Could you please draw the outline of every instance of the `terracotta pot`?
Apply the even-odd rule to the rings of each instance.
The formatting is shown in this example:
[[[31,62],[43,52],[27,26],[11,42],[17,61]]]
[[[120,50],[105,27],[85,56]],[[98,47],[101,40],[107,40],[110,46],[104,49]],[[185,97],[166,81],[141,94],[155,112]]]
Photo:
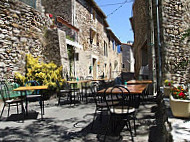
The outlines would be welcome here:
[[[169,97],[170,93],[171,93],[172,87],[168,86],[164,86],[164,95],[167,97]]]
[[[189,118],[190,116],[190,100],[186,100],[174,99],[172,95],[170,95],[170,105],[172,112],[173,116],[178,117]]]

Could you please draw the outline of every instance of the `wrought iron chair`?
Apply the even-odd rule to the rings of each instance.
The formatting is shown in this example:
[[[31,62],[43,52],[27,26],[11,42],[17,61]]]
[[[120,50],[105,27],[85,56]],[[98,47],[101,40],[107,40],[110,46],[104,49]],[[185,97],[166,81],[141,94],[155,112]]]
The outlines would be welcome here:
[[[91,76],[86,76],[85,80],[93,80],[93,77]]]
[[[125,126],[127,126],[127,127],[130,132],[132,141],[134,141],[133,138],[133,134],[130,121],[134,116],[136,111],[135,112],[134,102],[134,98],[133,94],[130,94],[130,92],[127,88],[120,86],[115,86],[111,88],[111,90],[106,89],[104,93],[104,99],[107,105],[108,110],[110,114],[107,127],[106,132],[104,139],[105,140],[111,120],[112,120],[113,127],[112,125],[113,130],[117,130],[118,125],[119,126],[116,122],[116,126],[114,122],[114,121],[121,122],[121,121],[124,122]],[[115,103],[117,101],[120,103]],[[126,92],[128,93],[124,93],[124,91]],[[118,97],[118,101],[117,99]],[[117,121],[118,120],[120,121]],[[135,122],[134,123],[135,125]]]
[[[15,94],[12,93],[11,95],[10,92],[11,91],[13,92],[7,84],[3,83],[1,84],[0,85],[0,94],[2,99],[4,103],[3,109],[2,109],[0,118],[2,117],[4,110],[5,106],[9,105],[8,106],[8,113],[7,117],[9,117],[10,107],[11,106],[16,106],[17,108],[17,114],[19,114],[18,104],[19,105],[21,105],[23,115],[23,119],[24,121],[25,112],[23,104],[23,100],[24,101],[22,96],[18,97],[18,94],[13,95]]]
[[[56,81],[56,82],[58,89],[57,95],[58,99],[58,105],[60,105],[61,101],[61,97],[67,97],[67,99],[70,97],[72,89],[71,91],[70,87],[68,83],[63,83],[65,84],[61,86],[59,82],[60,81]]]
[[[40,90],[35,90],[33,91],[26,91],[26,113],[28,113],[28,107],[27,109],[28,105],[28,102],[39,101],[41,112],[41,118],[43,114],[44,116],[44,101],[43,94],[40,93]],[[37,81],[33,80],[27,82],[26,81],[25,86],[38,86],[40,85]]]
[[[93,84],[92,88],[93,92],[94,96],[93,94],[95,105],[96,105],[93,121],[91,126],[91,130],[93,128],[94,122],[96,118],[97,114],[97,112],[100,112],[100,120],[102,120],[102,117],[103,111],[108,111],[106,102],[104,101],[103,96],[102,94],[97,93],[100,89],[99,85],[97,84]]]

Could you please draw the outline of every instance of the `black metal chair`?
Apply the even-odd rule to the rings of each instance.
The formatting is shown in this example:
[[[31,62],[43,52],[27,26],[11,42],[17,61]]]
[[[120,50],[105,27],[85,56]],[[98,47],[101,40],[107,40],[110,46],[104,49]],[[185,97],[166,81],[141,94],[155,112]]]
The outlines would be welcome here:
[[[26,113],[28,113],[28,102],[30,102],[39,101],[41,112],[41,118],[43,118],[42,114],[43,116],[44,114],[44,101],[43,94],[41,94],[40,90],[35,90],[33,91],[28,91],[24,92],[26,93]],[[33,80],[27,82],[26,81],[25,86],[38,86],[40,85],[37,81]]]
[[[91,76],[86,76],[85,80],[93,80],[93,77]]]
[[[134,98],[133,94],[130,94],[130,92],[127,88],[120,86],[115,86],[111,88],[111,90],[106,89],[104,93],[104,99],[107,105],[108,110],[110,114],[107,127],[106,132],[104,139],[105,141],[106,137],[110,123],[111,122],[112,122],[112,129],[112,130],[116,131],[119,126],[117,123],[113,123],[114,122],[119,122],[123,121],[125,125],[128,129],[130,132],[132,141],[134,141],[133,138],[133,134],[130,121],[131,119],[135,120],[134,118],[136,111],[134,110],[136,110],[134,106],[134,102],[133,102],[135,98]],[[124,93],[124,89],[126,92],[128,93]],[[118,103],[115,102],[118,101]],[[134,124],[135,126],[135,121]],[[109,120],[113,120],[111,121]]]
[[[105,102],[103,98],[103,94],[96,93],[100,90],[99,85],[100,84],[93,84],[92,88],[93,92],[94,101],[96,106],[93,120],[92,124],[91,129],[93,128],[94,122],[96,118],[97,114],[97,112],[100,112],[100,120],[102,120],[102,115],[104,111],[108,111],[106,102]]]
[[[1,87],[0,91],[1,99],[3,100],[4,104],[3,109],[2,109],[0,118],[2,117],[4,110],[5,106],[9,105],[8,106],[8,113],[7,117],[9,117],[10,107],[11,106],[16,106],[17,108],[17,114],[19,114],[18,104],[19,105],[21,105],[23,115],[23,119],[24,121],[25,112],[23,104],[23,100],[24,101],[22,96],[18,97],[18,94],[17,93],[14,97],[13,93],[11,96],[10,91],[11,91],[13,90],[9,90],[9,88],[7,84],[3,83],[1,84],[0,85],[0,89]],[[16,95],[17,97],[15,97]]]
[[[68,101],[68,97],[69,98],[71,94],[71,90],[69,84],[67,82],[63,82],[65,83],[61,86],[59,82],[60,81],[56,81],[56,82],[58,89],[57,95],[58,99],[58,104],[59,106],[61,102],[61,98],[64,97],[65,98],[66,96]]]

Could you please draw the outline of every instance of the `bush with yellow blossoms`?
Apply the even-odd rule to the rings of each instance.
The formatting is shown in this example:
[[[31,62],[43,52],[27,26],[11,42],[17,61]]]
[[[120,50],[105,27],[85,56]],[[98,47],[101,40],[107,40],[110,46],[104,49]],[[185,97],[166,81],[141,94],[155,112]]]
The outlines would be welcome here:
[[[49,63],[39,62],[39,57],[35,58],[30,54],[27,54],[26,71],[25,77],[19,73],[15,73],[15,79],[22,85],[26,84],[24,83],[31,80],[35,80],[41,84],[42,85],[46,85],[50,88],[48,89],[55,89],[57,88],[56,81],[59,81],[61,86],[64,82],[64,79],[62,79],[62,66],[58,67],[57,66],[57,65],[52,62]]]

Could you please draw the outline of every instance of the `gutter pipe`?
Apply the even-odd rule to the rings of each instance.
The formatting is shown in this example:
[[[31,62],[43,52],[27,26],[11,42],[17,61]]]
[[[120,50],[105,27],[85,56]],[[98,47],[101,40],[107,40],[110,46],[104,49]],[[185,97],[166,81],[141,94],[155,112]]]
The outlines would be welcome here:
[[[157,12],[156,10],[157,14],[157,38],[158,46],[157,50],[158,60],[158,72],[159,74],[157,76],[157,93],[160,92],[161,80],[162,79],[161,66],[162,62],[161,64],[161,54],[160,47],[161,49],[160,34],[160,27],[159,12],[159,0],[156,0],[156,8]]]

